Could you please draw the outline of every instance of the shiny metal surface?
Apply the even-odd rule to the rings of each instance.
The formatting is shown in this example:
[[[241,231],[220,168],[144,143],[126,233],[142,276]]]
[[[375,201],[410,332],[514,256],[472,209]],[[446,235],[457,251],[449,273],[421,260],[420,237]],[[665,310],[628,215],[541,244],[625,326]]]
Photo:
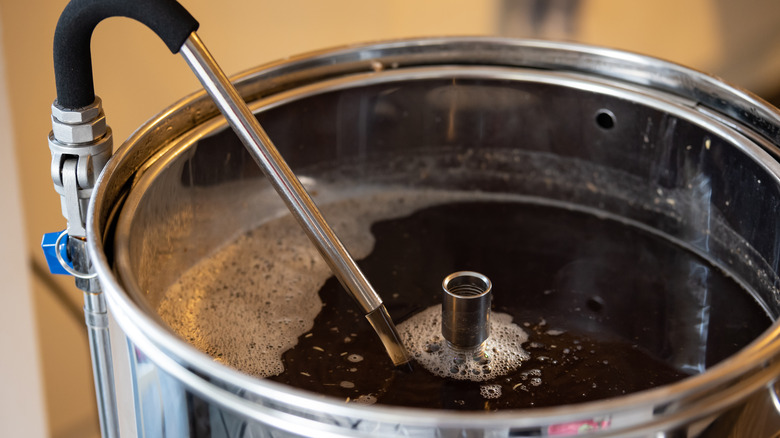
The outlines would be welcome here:
[[[50,170],[55,189],[61,197],[62,214],[68,221],[68,235],[85,238],[86,210],[96,178],[111,156],[113,141],[111,130],[107,125],[100,98],[96,98],[92,105],[78,110],[64,110],[56,102],[52,104],[52,130],[49,135],[48,142],[52,158]]]
[[[238,78],[237,88],[259,116],[295,172],[318,181],[317,164],[338,163],[359,184],[395,184],[427,188],[444,187],[537,198],[588,208],[600,214],[623,218],[703,255],[750,289],[774,320],[780,315],[780,301],[776,287],[780,253],[780,230],[775,220],[780,204],[780,170],[776,161],[780,114],[754,97],[695,71],[638,55],[567,44],[472,38],[403,41],[352,47],[308,55],[260,68]],[[780,328],[777,323],[749,346],[701,374],[675,384],[614,399],[560,407],[490,413],[435,411],[351,405],[248,376],[215,362],[170,332],[154,313],[163,288],[181,272],[229,238],[224,231],[241,232],[276,211],[236,192],[236,186],[258,194],[269,187],[260,175],[242,173],[241,143],[225,133],[228,127],[203,93],[187,98],[140,129],[114,157],[100,179],[89,217],[89,250],[115,318],[126,334],[137,372],[148,363],[158,375],[170,377],[178,390],[168,392],[163,383],[129,382],[135,392],[136,418],[147,426],[160,417],[182,427],[181,434],[196,436],[497,436],[544,435],[550,426],[607,417],[612,426],[591,436],[665,437],[739,436],[739,425],[748,422],[769,432],[778,417],[770,388],[780,371]],[[244,207],[212,211],[201,208],[210,187],[230,206],[231,196]],[[200,173],[215,157],[232,156],[219,174]],[[317,112],[306,130],[289,130],[291,118],[297,122],[305,111]],[[162,405],[144,411],[142,400],[166,393],[176,394]],[[604,128],[593,119],[604,108],[616,117],[613,128]],[[470,158],[462,162],[447,158],[460,155]],[[161,433],[149,425],[147,436]]]
[[[93,103],[85,107],[75,110],[63,107],[55,100],[51,107],[52,113],[52,117],[65,124],[70,124],[85,123],[98,118],[102,110],[102,101],[98,96]]]
[[[490,313],[492,298],[492,285],[489,279],[481,274],[469,271],[462,271],[451,274],[442,281],[442,335],[449,345],[456,350],[477,350],[490,337]]]
[[[65,143],[81,143],[90,142],[97,138],[103,136],[106,132],[107,127],[105,114],[101,112],[97,117],[88,121],[74,124],[64,123],[52,115],[52,129],[54,134],[57,139]]]
[[[101,434],[105,438],[119,438],[118,413],[116,395],[116,383],[114,379],[114,368],[112,358],[110,334],[108,330],[108,312],[105,296],[96,278],[82,278],[76,277],[76,286],[83,290],[85,323],[87,328],[98,412]],[[72,236],[68,241],[68,252],[72,259],[74,267],[78,272],[93,272],[91,260],[87,257],[86,240]]]
[[[110,335],[108,329],[108,315],[106,310],[97,310],[101,307],[105,307],[105,299],[102,293],[94,294],[85,292],[84,296],[85,306],[85,320],[89,341],[98,411],[101,433],[102,437],[119,437],[119,424],[116,396],[116,383],[114,379]]]
[[[273,186],[279,194],[341,283],[363,309],[373,326],[377,327],[377,333],[394,364],[401,365],[409,362],[410,358],[401,343],[394,325],[386,311],[381,309],[382,301],[340,240],[327,222],[306,190],[284,160],[264,130],[196,34],[194,32],[184,43],[181,53],[218,106]],[[371,314],[377,310],[387,317],[371,319]]]

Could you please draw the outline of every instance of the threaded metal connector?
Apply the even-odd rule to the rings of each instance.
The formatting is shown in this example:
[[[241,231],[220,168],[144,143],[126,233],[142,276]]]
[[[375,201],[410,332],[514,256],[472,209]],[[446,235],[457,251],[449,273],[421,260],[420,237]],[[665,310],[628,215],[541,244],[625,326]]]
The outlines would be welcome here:
[[[490,311],[492,296],[492,285],[489,279],[480,273],[469,271],[460,271],[447,276],[442,283],[443,292],[442,313],[442,335],[452,349],[457,350],[478,350],[488,338],[490,334]]]

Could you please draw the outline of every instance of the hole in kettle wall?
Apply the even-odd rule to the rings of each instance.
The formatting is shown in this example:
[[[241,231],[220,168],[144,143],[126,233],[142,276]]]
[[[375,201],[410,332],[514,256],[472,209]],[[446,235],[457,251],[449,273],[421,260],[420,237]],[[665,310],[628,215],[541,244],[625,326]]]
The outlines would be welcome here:
[[[603,129],[608,130],[612,129],[615,125],[616,121],[614,114],[611,111],[604,109],[597,111],[597,113],[595,118],[597,125]]]

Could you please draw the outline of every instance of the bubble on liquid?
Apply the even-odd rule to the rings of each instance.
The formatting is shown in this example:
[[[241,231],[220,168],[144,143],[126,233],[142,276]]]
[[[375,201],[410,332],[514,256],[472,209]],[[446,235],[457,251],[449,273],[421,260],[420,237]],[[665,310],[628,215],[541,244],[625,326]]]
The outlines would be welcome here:
[[[426,344],[424,350],[425,352],[430,353],[435,353],[441,350],[441,342],[431,341],[433,342],[427,343]]]
[[[490,326],[490,336],[484,345],[483,354],[478,355],[458,353],[452,350],[441,337],[441,304],[428,308],[399,324],[397,328],[404,344],[419,364],[428,371],[443,378],[450,378],[459,380],[486,381],[512,372],[529,358],[529,354],[520,347],[528,338],[527,333],[513,322],[511,315],[495,312],[491,313]]]
[[[501,397],[502,393],[502,389],[500,385],[481,385],[480,388],[480,393],[483,398],[488,399],[496,399]]]
[[[340,387],[348,389],[351,389],[355,387],[355,383],[348,381],[341,381],[339,384]]]
[[[370,405],[374,404],[378,401],[377,400],[376,396],[372,394],[369,394],[365,395],[360,395],[358,398],[350,400],[351,403]]]
[[[347,360],[353,363],[358,363],[364,360],[363,356],[362,356],[358,354],[349,354],[351,355],[347,356]]]

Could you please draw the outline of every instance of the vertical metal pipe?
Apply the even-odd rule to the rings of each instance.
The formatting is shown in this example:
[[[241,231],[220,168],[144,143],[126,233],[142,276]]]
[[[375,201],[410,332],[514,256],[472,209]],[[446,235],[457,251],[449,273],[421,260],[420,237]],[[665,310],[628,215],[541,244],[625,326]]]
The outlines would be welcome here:
[[[490,335],[490,310],[492,295],[492,284],[486,276],[473,271],[460,271],[447,276],[442,283],[443,294],[442,311],[442,335],[450,347],[456,350],[479,350]]]
[[[94,381],[101,434],[103,438],[119,438],[118,416],[110,339],[108,325],[108,317],[106,300],[98,281],[94,278],[76,278],[76,284],[84,293],[84,305],[85,321],[88,333]],[[91,272],[91,262],[87,256],[85,239],[68,238],[68,252],[75,269],[81,272]]]
[[[118,413],[116,409],[116,399],[112,357],[110,347],[110,340],[108,328],[108,318],[105,300],[103,293],[92,293],[84,291],[84,302],[85,320],[88,332],[93,371],[93,375],[101,428],[102,437],[118,437]]]
[[[108,316],[104,296],[87,254],[85,237],[86,233],[85,224],[87,202],[94,188],[94,181],[110,157],[113,143],[111,129],[107,126],[100,99],[94,96],[94,101],[89,105],[79,108],[64,108],[56,102],[52,105],[52,131],[49,135],[49,146],[52,153],[52,176],[55,187],[61,196],[64,216],[68,219],[67,239],[67,253],[72,263],[72,268],[66,266],[60,258],[60,242],[65,233],[60,234],[56,244],[55,252],[64,269],[75,277],[76,286],[84,292],[84,311],[89,340],[101,433],[104,438],[119,437],[119,430],[112,360],[108,330]]]

